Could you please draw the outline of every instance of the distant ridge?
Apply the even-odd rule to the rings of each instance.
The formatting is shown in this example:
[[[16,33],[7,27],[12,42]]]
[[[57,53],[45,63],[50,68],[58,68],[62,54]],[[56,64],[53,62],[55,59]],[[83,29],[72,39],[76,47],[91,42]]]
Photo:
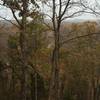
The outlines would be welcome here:
[[[89,19],[75,18],[70,18],[72,19],[68,19],[62,22],[64,23],[68,22],[66,23],[78,23],[90,21],[88,22],[94,22],[94,21],[98,23],[100,23],[100,18],[95,18],[97,19],[93,18],[95,19]],[[14,20],[7,20],[9,21],[5,20],[0,20],[0,25],[4,25],[5,23],[5,27],[8,26],[12,26],[12,23],[9,22],[12,21],[10,22],[16,23],[16,21]],[[50,19],[46,19],[45,22],[47,23],[51,23]]]
[[[99,21],[100,23],[100,19],[99,18],[95,19],[88,19],[76,18],[72,18],[74,19],[69,19],[64,22],[66,22],[77,23],[90,21],[88,22],[94,22],[94,21],[98,23]]]

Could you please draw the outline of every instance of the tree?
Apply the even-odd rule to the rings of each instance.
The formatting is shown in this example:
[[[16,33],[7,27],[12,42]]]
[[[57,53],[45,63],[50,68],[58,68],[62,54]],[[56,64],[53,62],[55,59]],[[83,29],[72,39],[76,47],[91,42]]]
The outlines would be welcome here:
[[[62,100],[61,96],[60,95],[62,91],[60,89],[61,85],[60,87],[61,82],[60,84],[61,80],[60,79],[60,63],[59,59],[60,55],[59,50],[60,52],[60,36],[61,32],[60,30],[62,22],[67,19],[70,18],[74,17],[78,15],[84,11],[84,9],[79,6],[81,6],[80,4],[80,0],[76,1],[69,0],[65,1],[67,0],[47,0],[49,1],[45,2],[45,4],[48,8],[49,11],[53,11],[48,13],[49,14],[44,14],[47,18],[51,19],[52,23],[52,27],[50,27],[47,23],[45,24],[51,28],[54,33],[54,48],[52,53],[52,57],[51,61],[52,63],[51,78],[50,85],[49,100]],[[73,9],[77,9],[77,11],[75,10],[73,10]],[[72,13],[72,9],[73,11]]]
[[[27,70],[26,70],[28,65],[26,51],[26,32],[28,31],[26,31],[28,20],[27,22],[27,18],[31,16],[32,15],[36,14],[37,10],[39,7],[37,3],[36,4],[35,0],[30,0],[32,1],[28,0],[2,0],[3,3],[0,5],[3,5],[10,9],[12,13],[12,14],[15,19],[17,23],[18,24],[12,23],[10,20],[10,22],[18,27],[20,31],[19,47],[18,51],[19,50],[21,62],[22,64],[21,68],[23,77],[22,76],[21,82],[21,86],[22,84],[21,89],[21,100],[26,100],[27,95],[26,94],[27,91],[26,86],[26,74]],[[32,4],[32,8],[33,8],[31,12],[29,8],[30,4]],[[18,15],[15,13],[18,12]],[[20,18],[22,19],[19,19]]]

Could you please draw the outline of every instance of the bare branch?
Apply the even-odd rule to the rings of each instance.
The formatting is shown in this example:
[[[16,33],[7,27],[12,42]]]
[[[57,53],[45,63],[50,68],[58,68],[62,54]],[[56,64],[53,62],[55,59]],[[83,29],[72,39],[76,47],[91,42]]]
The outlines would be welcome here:
[[[68,7],[71,0],[68,0],[68,1],[65,7],[63,12],[62,13],[60,17],[62,18],[65,13],[67,9],[67,7]]]
[[[21,26],[21,24],[16,16],[14,11],[13,8],[6,6],[6,7],[10,9],[12,13],[14,18],[18,24],[18,25],[15,25],[17,24],[15,24],[11,21],[1,16],[0,17],[1,18],[11,23],[17,27],[20,28],[19,26],[17,26],[20,25]],[[1,6],[5,6],[4,5],[0,3]]]
[[[62,21],[68,18],[76,17],[74,16],[85,11],[81,10],[83,11],[81,11],[75,12],[68,16],[66,16],[61,19]]]
[[[83,38],[93,35],[99,34],[100,36],[100,33],[90,33],[88,34],[79,36],[71,38],[71,39],[66,40],[61,43],[60,42],[60,47],[65,44],[77,39]]]
[[[56,13],[55,9],[56,11],[55,0],[52,1],[53,5],[53,12],[52,19],[54,31],[56,28],[55,18]]]
[[[15,14],[14,10],[11,8],[10,8],[12,12],[13,16],[17,22],[19,26],[22,26]]]
[[[59,16],[61,16],[62,4],[61,0],[59,0]]]
[[[85,8],[91,11],[93,11],[89,13],[94,14],[100,15],[100,12],[97,12],[93,9],[88,6],[84,5],[81,1],[81,5]]]
[[[12,20],[9,20],[1,16],[0,17],[0,18],[5,20],[9,22],[18,28],[19,28],[19,26],[11,21]]]

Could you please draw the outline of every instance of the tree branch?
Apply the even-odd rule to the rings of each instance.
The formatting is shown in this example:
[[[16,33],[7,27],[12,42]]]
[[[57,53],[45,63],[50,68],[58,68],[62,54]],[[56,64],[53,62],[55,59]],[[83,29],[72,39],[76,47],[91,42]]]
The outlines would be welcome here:
[[[9,22],[18,28],[19,28],[19,26],[11,21],[12,20],[9,20],[1,16],[0,17],[0,18],[5,20]]]
[[[83,35],[79,36],[71,38],[71,39],[66,40],[61,43],[60,42],[60,47],[66,43],[70,43],[68,42],[78,39],[87,37],[93,35],[99,34],[100,36],[100,33],[89,33],[91,34]]]
[[[85,8],[91,11],[93,11],[89,13],[94,14],[100,15],[100,12],[97,12],[93,9],[88,6],[84,5],[81,1],[81,5]]]
[[[60,17],[62,18],[66,11],[68,6],[69,6],[69,4],[71,0],[68,0],[63,12],[62,13]]]
[[[14,10],[11,8],[10,8],[12,12],[13,16],[17,22],[19,26],[22,26],[15,14]]]

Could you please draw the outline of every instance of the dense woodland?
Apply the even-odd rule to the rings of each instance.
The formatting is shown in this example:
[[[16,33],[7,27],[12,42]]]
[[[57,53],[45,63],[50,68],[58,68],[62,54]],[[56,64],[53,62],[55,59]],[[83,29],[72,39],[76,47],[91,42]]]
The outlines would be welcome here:
[[[0,0],[0,7],[5,7],[10,10],[11,15],[13,16],[14,20],[10,20],[0,15],[1,20],[0,21],[0,100],[100,100],[100,20],[88,21],[72,21],[67,19],[73,19],[73,17],[81,16],[83,14],[90,14],[100,16],[100,6],[98,0],[95,0],[94,5],[90,4],[87,0]]]

